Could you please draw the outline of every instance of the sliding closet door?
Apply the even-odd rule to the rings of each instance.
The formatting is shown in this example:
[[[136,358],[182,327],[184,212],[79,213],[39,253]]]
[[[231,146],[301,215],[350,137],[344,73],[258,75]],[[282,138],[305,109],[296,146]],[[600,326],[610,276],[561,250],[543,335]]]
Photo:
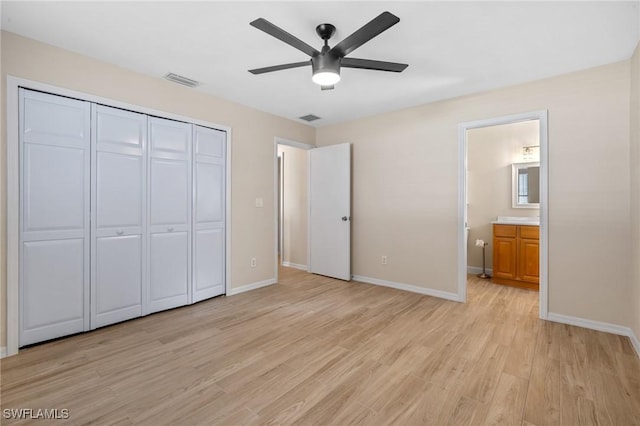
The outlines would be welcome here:
[[[190,300],[191,222],[191,124],[158,118],[149,118],[150,145],[149,168],[149,247],[150,251],[149,264],[149,313],[188,304]]]
[[[225,185],[226,132],[199,126],[194,126],[195,153],[194,158],[194,261],[193,302],[219,295],[225,292]]]
[[[92,181],[92,268],[91,329],[143,315],[143,293],[145,252],[144,221],[146,210],[146,171],[145,162],[147,119],[145,115],[94,104],[93,110]]]
[[[89,217],[90,103],[20,89],[19,125],[21,173],[20,184],[20,321],[19,345],[23,346],[89,329]]]

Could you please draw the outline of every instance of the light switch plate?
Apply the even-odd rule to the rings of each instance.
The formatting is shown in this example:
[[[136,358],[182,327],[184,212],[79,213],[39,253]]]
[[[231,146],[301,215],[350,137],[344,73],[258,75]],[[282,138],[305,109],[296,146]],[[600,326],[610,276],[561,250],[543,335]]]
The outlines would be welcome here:
[[[255,200],[255,206],[258,208],[262,208],[264,204],[263,202],[263,198],[261,197],[257,197]]]

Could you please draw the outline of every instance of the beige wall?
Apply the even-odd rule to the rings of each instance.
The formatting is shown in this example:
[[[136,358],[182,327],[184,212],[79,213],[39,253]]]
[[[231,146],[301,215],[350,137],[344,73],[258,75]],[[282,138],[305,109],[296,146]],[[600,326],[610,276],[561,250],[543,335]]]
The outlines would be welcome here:
[[[640,339],[640,43],[639,43],[631,60],[631,156],[631,200],[632,236],[632,291],[631,296],[633,317],[631,326],[637,338]]]
[[[283,198],[284,204],[283,213],[283,236],[284,248],[282,256],[283,262],[299,266],[307,266],[307,189],[307,150],[284,145],[278,145],[278,152],[284,154],[283,166],[284,178]]]
[[[467,186],[468,190],[467,201],[467,220],[469,228],[468,258],[467,265],[473,267],[482,268],[482,249],[474,245],[477,238],[489,243],[486,249],[486,269],[492,269],[493,249],[492,240],[493,234],[491,221],[495,221],[497,216],[539,216],[539,209],[523,208],[512,209],[512,163],[523,163],[522,148],[526,146],[539,146],[539,120],[533,120],[516,123],[473,129],[467,131]],[[534,161],[540,161],[538,156]]]
[[[353,274],[455,293],[457,274],[457,230],[458,158],[457,127],[458,123],[542,109],[549,109],[549,165],[550,169],[549,210],[549,307],[551,312],[622,325],[633,324],[636,334],[640,334],[640,281],[638,215],[639,194],[638,49],[631,62],[626,61],[571,74],[461,98],[429,104],[338,125],[317,129],[197,92],[157,78],[152,78],[2,31],[0,106],[2,129],[0,159],[0,345],[6,346],[6,130],[6,75],[10,75],[232,127],[232,288],[272,278],[275,259],[274,244],[273,141],[275,136],[320,145],[344,142],[353,143]],[[634,281],[632,277],[631,237],[633,221]],[[255,197],[264,198],[264,208],[255,208]],[[257,257],[258,267],[250,268],[250,257]],[[388,256],[388,265],[380,265],[381,255]],[[630,94],[633,79],[633,110]],[[630,146],[630,130],[634,135]]]
[[[353,149],[353,273],[359,275],[456,293],[457,273],[458,150],[457,129],[458,123],[544,109],[549,111],[549,312],[617,324],[629,324],[631,317],[629,305],[630,287],[629,118],[630,62],[625,61],[592,69],[475,95],[430,104],[318,129],[315,142],[319,146],[351,141]],[[388,265],[380,265],[380,255],[388,255]]]
[[[2,93],[6,93],[6,76],[10,75],[129,103],[232,127],[232,176],[231,211],[232,232],[231,267],[233,288],[274,278],[275,253],[274,248],[274,233],[273,142],[275,136],[313,144],[315,136],[314,128],[233,103],[157,78],[150,77],[9,33],[3,32],[1,49]],[[0,230],[2,244],[0,286],[3,312],[0,318],[1,345],[6,346],[6,218],[6,184],[5,180],[6,154],[6,132],[2,130],[2,141],[0,149]],[[2,129],[6,129],[5,96],[0,101]],[[264,198],[264,208],[255,208],[255,197]],[[250,268],[250,257],[257,257],[257,268]]]

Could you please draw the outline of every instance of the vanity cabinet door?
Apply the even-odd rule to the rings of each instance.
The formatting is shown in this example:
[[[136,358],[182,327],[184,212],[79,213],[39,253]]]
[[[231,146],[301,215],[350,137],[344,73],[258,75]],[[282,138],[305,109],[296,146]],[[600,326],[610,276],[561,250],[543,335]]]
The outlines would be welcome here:
[[[493,268],[493,282],[506,285],[537,290],[539,282],[539,226],[494,224],[493,229],[494,233]]]
[[[494,236],[494,246],[493,269],[493,273],[496,278],[514,279],[518,278],[516,272],[517,250],[516,238]]]
[[[539,283],[539,241],[534,239],[525,239],[523,238],[519,240],[519,277],[520,280],[535,283]]]

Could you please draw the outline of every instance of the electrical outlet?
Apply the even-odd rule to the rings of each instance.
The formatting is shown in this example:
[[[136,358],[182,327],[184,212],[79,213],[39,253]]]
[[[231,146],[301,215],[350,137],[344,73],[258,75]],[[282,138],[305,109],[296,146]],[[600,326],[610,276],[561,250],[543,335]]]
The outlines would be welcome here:
[[[388,264],[387,263],[387,256],[382,256],[381,260],[381,264],[384,265]]]
[[[257,265],[257,261],[255,257],[253,257],[252,259],[251,257],[251,261],[250,263],[251,267],[256,267]]]

